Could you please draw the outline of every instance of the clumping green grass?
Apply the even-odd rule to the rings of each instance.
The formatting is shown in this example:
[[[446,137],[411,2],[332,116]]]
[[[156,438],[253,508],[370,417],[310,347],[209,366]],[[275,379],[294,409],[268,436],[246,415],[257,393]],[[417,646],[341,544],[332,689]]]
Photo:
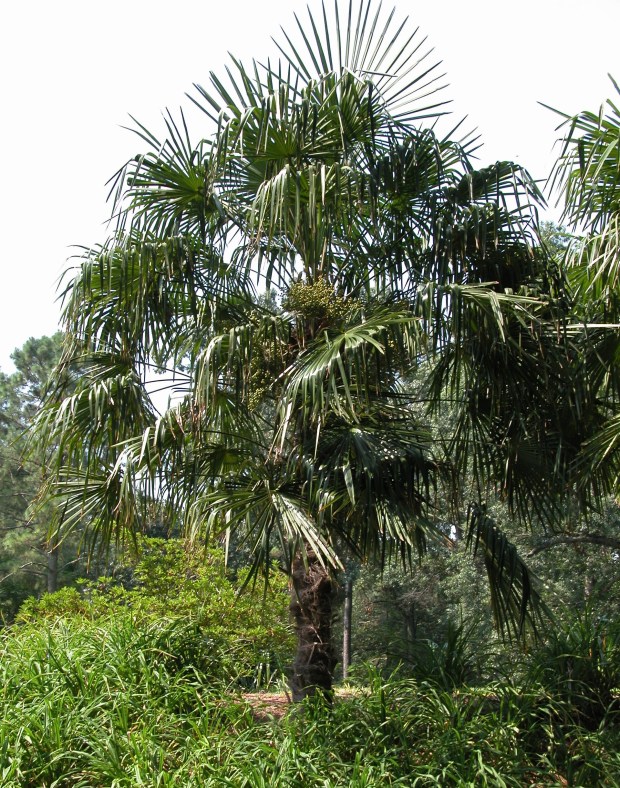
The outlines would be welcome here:
[[[363,690],[336,701],[331,708],[316,700],[290,710],[282,720],[258,721],[240,692],[232,658],[199,628],[179,621],[143,622],[138,626],[128,616],[83,623],[73,620],[46,621],[6,630],[0,640],[0,786],[112,788],[124,786],[222,786],[256,788],[286,786],[356,786],[367,788],[390,786],[620,786],[620,740],[613,704],[596,716],[588,705],[588,726],[582,724],[583,709],[555,687],[548,691],[532,672],[528,681],[521,677],[518,684],[505,681],[483,687],[442,688],[437,683],[366,673]]]

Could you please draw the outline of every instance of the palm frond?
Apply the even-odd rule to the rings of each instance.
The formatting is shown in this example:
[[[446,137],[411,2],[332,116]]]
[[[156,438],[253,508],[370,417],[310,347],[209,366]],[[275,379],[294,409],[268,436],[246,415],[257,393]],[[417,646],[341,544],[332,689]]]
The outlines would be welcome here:
[[[611,216],[620,209],[620,108],[609,98],[597,113],[585,111],[571,117],[559,112],[565,119],[559,128],[567,128],[561,153],[550,178],[550,188],[559,190],[565,205],[562,221],[566,221],[575,228],[585,227],[590,233],[597,234],[603,231]],[[620,88],[610,75],[615,91],[620,94]]]
[[[483,558],[488,577],[493,614],[498,628],[509,638],[515,640],[525,640],[528,635],[539,636],[541,627],[550,619],[550,612],[542,600],[536,579],[519,556],[515,547],[480,505],[471,505],[468,515],[468,528],[467,543],[474,555],[481,554]]]
[[[420,555],[425,553],[427,538],[440,536],[432,523],[432,492],[437,476],[437,464],[431,453],[430,436],[400,401],[397,406],[377,397],[365,411],[360,412],[356,422],[348,422],[340,418],[332,418],[322,427],[320,440],[315,445],[309,441],[304,453],[294,458],[301,466],[309,497],[315,501],[321,525],[334,534],[356,554],[373,557],[383,564],[396,552],[408,563],[414,551]]]
[[[356,422],[358,403],[366,403],[373,392],[378,393],[391,385],[388,371],[406,367],[418,353],[422,339],[417,329],[418,320],[409,310],[383,307],[338,331],[325,330],[297,359],[282,376],[282,391],[278,407],[280,441],[284,442],[289,426],[293,423],[317,425],[330,411]]]
[[[196,499],[189,513],[189,534],[192,539],[207,539],[223,535],[228,528],[240,532],[242,544],[248,546],[253,560],[254,572],[261,570],[268,573],[273,551],[277,552],[280,562],[289,572],[297,555],[305,555],[307,550],[311,550],[323,566],[333,569],[342,568],[342,564],[325,532],[319,527],[306,501],[295,491],[259,475],[254,478],[253,484],[241,486],[233,481],[229,484],[224,483]]]
[[[426,45],[426,40],[420,37],[418,29],[407,29],[407,18],[400,23],[395,20],[395,10],[385,13],[379,4],[375,11],[368,0],[354,3],[350,0],[345,17],[341,18],[338,4],[334,3],[333,12],[323,3],[320,15],[314,16],[308,9],[308,24],[304,24],[296,15],[297,41],[283,29],[283,43],[276,42],[284,59],[301,81],[308,81],[326,73],[340,74],[350,72],[361,78],[372,80],[375,90],[382,95],[388,111],[401,123],[428,118],[435,118],[445,110],[446,101],[435,95],[445,87],[440,65]]]
[[[136,127],[132,129],[151,149],[148,153],[134,157],[110,179],[110,194],[113,198],[113,214],[117,219],[117,235],[127,234],[128,228],[140,228],[141,233],[159,238],[172,235],[197,236],[204,242],[207,236],[213,237],[226,225],[226,215],[218,202],[214,186],[218,176],[217,162],[212,153],[212,146],[206,139],[193,146],[182,110],[177,123],[168,110],[165,119],[167,135],[162,142],[132,117]]]

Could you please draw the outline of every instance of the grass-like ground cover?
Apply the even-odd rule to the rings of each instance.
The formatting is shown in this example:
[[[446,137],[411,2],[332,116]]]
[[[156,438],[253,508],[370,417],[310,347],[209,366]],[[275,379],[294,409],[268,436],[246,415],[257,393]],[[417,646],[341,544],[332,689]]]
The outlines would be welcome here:
[[[112,619],[84,622],[77,619],[36,622],[4,631],[0,645],[0,680],[2,704],[0,724],[0,785],[45,788],[56,786],[223,786],[255,788],[262,786],[424,786],[429,785],[516,786],[531,785],[620,786],[620,740],[612,701],[607,709],[592,696],[587,704],[572,685],[573,698],[557,686],[545,687],[539,665],[518,679],[480,687],[442,688],[435,684],[394,677],[386,680],[370,671],[358,690],[338,695],[331,709],[318,701],[287,708],[271,715],[264,702],[239,684],[229,643],[213,641],[196,625],[180,621],[144,621],[137,626],[127,615]]]

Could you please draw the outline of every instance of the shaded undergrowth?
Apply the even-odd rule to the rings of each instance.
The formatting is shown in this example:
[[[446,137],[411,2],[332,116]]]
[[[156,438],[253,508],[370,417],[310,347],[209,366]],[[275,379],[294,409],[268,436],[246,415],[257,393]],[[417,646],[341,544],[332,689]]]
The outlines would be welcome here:
[[[257,720],[238,683],[230,643],[219,644],[197,627],[180,621],[144,622],[138,627],[129,618],[83,623],[74,619],[32,624],[2,634],[0,661],[1,711],[0,730],[0,785],[5,786],[92,786],[248,786],[427,786],[620,785],[620,744],[615,705],[615,640],[591,629],[581,637],[573,632],[524,664],[518,679],[498,681],[481,687],[443,686],[441,682],[365,673],[358,689],[328,708],[318,700],[289,710],[282,719]],[[586,648],[580,659],[569,660],[567,646]]]

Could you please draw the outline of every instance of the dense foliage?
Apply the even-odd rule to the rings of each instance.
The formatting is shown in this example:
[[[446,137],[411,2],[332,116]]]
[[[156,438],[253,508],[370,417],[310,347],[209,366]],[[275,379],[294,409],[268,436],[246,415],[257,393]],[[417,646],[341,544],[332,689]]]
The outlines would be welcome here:
[[[47,472],[44,452],[35,453],[28,461],[24,457],[24,432],[32,421],[43,399],[49,377],[60,358],[63,336],[59,333],[51,337],[31,338],[11,355],[16,369],[11,375],[0,372],[0,618],[4,621],[11,620],[23,600],[31,594],[38,594],[46,590],[54,590],[60,585],[74,578],[83,565],[77,566],[75,544],[72,540],[61,549],[48,543],[48,529],[51,513],[49,506],[34,515],[30,509]]]
[[[244,587],[248,571],[232,576],[226,569],[222,550],[190,551],[178,540],[140,539],[138,558],[117,565],[114,577],[103,577],[96,581],[85,581],[39,599],[31,598],[21,608],[17,618],[18,623],[49,621],[60,621],[70,629],[89,626],[94,631],[105,630],[106,626],[124,626],[135,631],[137,638],[142,630],[162,624],[186,633],[188,646],[174,648],[187,663],[218,681],[235,680],[251,686],[264,686],[274,677],[279,678],[292,649],[292,633],[288,623],[287,610],[288,590],[284,575],[274,578],[264,594]]]
[[[372,788],[387,786],[432,786],[617,785],[620,778],[619,738],[617,725],[620,633],[616,624],[601,629],[586,621],[520,667],[518,674],[475,687],[458,683],[447,689],[433,679],[382,678],[372,671],[358,673],[358,682],[329,709],[315,702],[275,720],[250,698],[230,692],[235,676],[233,662],[192,623],[153,621],[137,629],[123,616],[120,620],[77,625],[75,621],[39,622],[4,633],[0,646],[0,680],[4,688],[0,716],[0,764],[2,785],[11,788],[22,786],[188,786],[348,786]]]

